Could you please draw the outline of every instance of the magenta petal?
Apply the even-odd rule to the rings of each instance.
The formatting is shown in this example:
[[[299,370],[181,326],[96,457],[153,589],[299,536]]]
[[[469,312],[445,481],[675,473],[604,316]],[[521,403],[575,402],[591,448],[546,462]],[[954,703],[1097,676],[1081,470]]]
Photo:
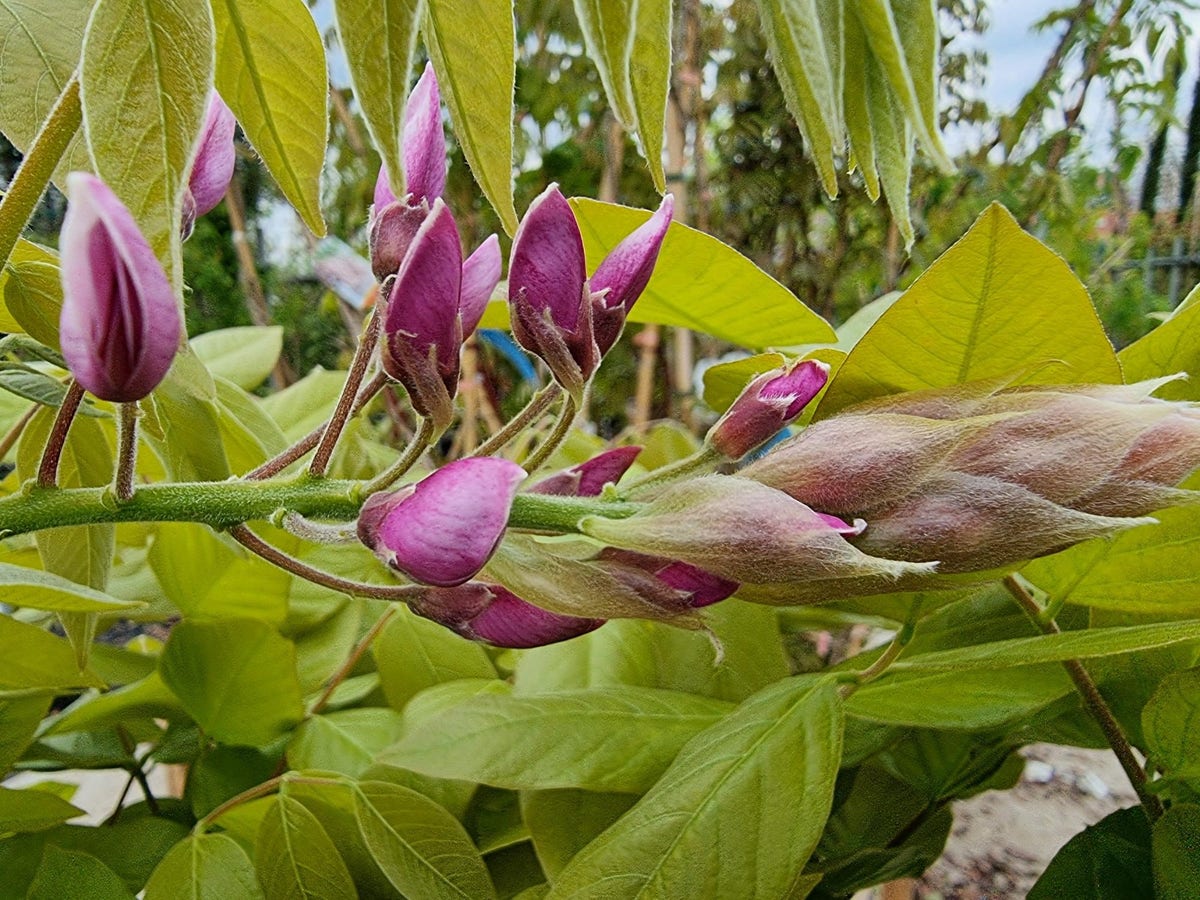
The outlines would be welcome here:
[[[437,200],[428,216],[421,224],[402,263],[388,301],[383,327],[387,341],[403,341],[420,354],[427,353],[429,346],[436,346],[439,363],[451,364],[457,359],[461,342],[458,314],[463,265],[458,231],[450,211],[441,200]]]
[[[862,534],[867,528],[866,520],[859,518],[854,519],[853,523],[847,523],[842,519],[831,514],[817,512],[816,515],[832,529],[845,536],[856,536]]]
[[[829,367],[818,360],[805,360],[789,368],[782,368],[766,372],[753,379],[710,430],[706,439],[711,446],[729,459],[738,459],[780,432],[822,389],[828,377]]]
[[[389,174],[386,165],[381,165],[377,178],[373,196],[374,212],[376,216],[383,208],[397,200],[390,186]]]
[[[477,638],[495,646],[518,649],[542,646],[567,640],[597,629],[604,623],[604,619],[582,618],[553,613],[529,603],[496,584],[492,589],[494,596],[493,602],[471,620],[471,629]]]
[[[428,64],[409,97],[405,115],[403,142],[406,188],[413,203],[423,199],[431,203],[444,192],[446,173],[446,147],[441,118],[439,91],[432,64]]]
[[[823,388],[828,378],[830,367],[826,364],[817,360],[804,360],[796,365],[784,375],[771,379],[760,389],[759,396],[765,399],[783,399],[788,401],[786,416],[790,419],[796,416]]]
[[[472,334],[483,316],[489,301],[501,277],[502,261],[498,238],[493,234],[488,237],[463,264],[460,303],[459,307],[462,317],[462,331],[464,338]]]
[[[159,384],[169,368],[179,344],[182,327],[174,293],[165,272],[125,206],[101,180],[87,173],[71,173],[68,177],[69,204],[60,239],[61,269],[64,297],[60,321],[60,344],[70,370],[83,387],[98,397],[117,403],[142,399]]]
[[[673,216],[673,196],[667,193],[658,209],[652,216],[617,245],[600,264],[589,281],[593,292],[609,291],[604,299],[604,306],[610,309],[620,306],[627,312],[641,295],[649,281]]]
[[[617,483],[643,449],[639,446],[625,446],[602,452],[593,458],[543,479],[529,489],[530,493],[566,496],[598,496],[606,483]]]
[[[511,252],[508,287],[510,304],[518,315],[522,309],[539,318],[549,309],[554,325],[573,334],[577,328],[586,276],[584,248],[578,225],[570,206],[555,184],[551,184],[531,205],[517,231]]]
[[[734,594],[740,586],[738,582],[721,578],[695,566],[680,562],[671,562],[656,573],[657,577],[673,588],[689,593],[689,604],[694,608],[700,608],[726,599]]]
[[[215,208],[225,195],[233,175],[235,162],[234,138],[236,122],[233,114],[215,90],[211,95],[198,149],[189,180],[189,186],[195,205],[195,216],[201,216]]]
[[[370,547],[392,566],[417,581],[438,586],[456,586],[470,579],[482,568],[499,543],[506,527],[513,496],[527,473],[510,460],[482,457],[461,459],[445,465],[398,497],[389,497],[364,507],[368,518],[362,530]]]

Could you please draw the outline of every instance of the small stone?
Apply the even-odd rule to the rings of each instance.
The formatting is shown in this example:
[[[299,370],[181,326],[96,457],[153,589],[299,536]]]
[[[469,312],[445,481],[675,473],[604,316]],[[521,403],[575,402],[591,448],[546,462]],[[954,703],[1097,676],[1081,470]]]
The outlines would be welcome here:
[[[1078,776],[1075,781],[1076,788],[1082,792],[1098,799],[1105,799],[1109,797],[1111,792],[1104,780],[1094,773],[1089,771]]]
[[[1048,763],[1038,760],[1031,760],[1027,762],[1023,775],[1023,780],[1030,783],[1041,784],[1047,784],[1054,780],[1055,774],[1055,770],[1053,766]]]

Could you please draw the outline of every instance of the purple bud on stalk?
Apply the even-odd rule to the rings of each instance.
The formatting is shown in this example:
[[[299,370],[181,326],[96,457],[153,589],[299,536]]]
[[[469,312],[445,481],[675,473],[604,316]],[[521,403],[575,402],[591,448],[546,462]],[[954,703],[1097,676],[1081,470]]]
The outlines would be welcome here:
[[[236,157],[234,143],[236,118],[215,90],[211,95],[188,185],[184,195],[184,209],[182,232],[185,239],[191,234],[195,218],[206,214],[218,205],[226,193],[233,176]]]
[[[411,601],[410,607],[419,615],[436,622],[471,640],[480,641],[499,647],[521,649],[542,646],[570,639],[599,628],[605,619],[576,617],[550,612],[525,601],[501,585],[472,581],[456,587],[427,589]]]
[[[618,338],[627,313],[647,285],[671,219],[674,200],[668,195],[656,213],[618,245],[599,266],[591,284],[587,278],[583,242],[574,213],[555,183],[551,185],[531,204],[514,238],[509,275],[509,301],[514,335],[525,348],[545,361],[559,383],[578,399],[602,357]]]
[[[388,565],[421,583],[444,587],[461,585],[477,574],[496,549],[504,533],[516,488],[526,475],[525,470],[508,460],[486,457],[461,459],[447,464],[419,482],[395,492],[374,494],[364,503],[358,521],[359,539]]]
[[[60,237],[61,269],[64,296],[60,321],[60,343],[69,368],[80,384],[98,398],[115,402],[132,402],[147,396],[161,381],[172,364],[182,332],[179,309],[167,275],[127,209],[103,181],[87,173],[74,172],[67,179],[70,201]]]
[[[658,581],[680,593],[679,600],[681,608],[696,609],[711,605],[732,596],[739,588],[739,582],[717,576],[698,567],[670,559],[610,547],[602,550],[597,559],[608,566],[611,572],[618,573],[623,566],[652,574]]]
[[[599,496],[606,484],[618,482],[642,450],[641,446],[624,446],[605,451],[582,463],[568,468],[538,482],[527,490],[531,493],[564,496]]]
[[[807,404],[820,392],[828,379],[829,367],[818,360],[803,360],[789,367],[783,367],[761,374],[752,380],[708,433],[706,442],[728,459],[738,459],[774,436],[802,411]]]
[[[445,429],[453,418],[453,402],[460,374],[460,350],[465,336],[476,326],[500,275],[500,257],[497,239],[489,238],[464,264],[457,228],[449,210],[439,198],[419,228],[394,282],[383,315],[382,363],[386,372],[406,387],[415,410],[433,419],[436,428]]]

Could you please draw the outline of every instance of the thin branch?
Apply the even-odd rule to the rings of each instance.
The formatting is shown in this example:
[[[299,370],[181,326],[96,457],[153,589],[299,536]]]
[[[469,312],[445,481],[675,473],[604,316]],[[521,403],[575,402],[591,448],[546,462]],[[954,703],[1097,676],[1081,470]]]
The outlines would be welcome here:
[[[338,686],[343,683],[391,618],[396,614],[397,608],[394,604],[388,607],[363,637],[355,646],[342,665],[330,679],[323,692],[308,711],[309,716],[318,714],[325,708]]]
[[[365,325],[335,409],[321,437],[309,469],[313,475],[324,475],[338,440],[352,412],[359,390],[376,346],[380,328],[380,317],[373,307]]]
[[[137,451],[137,403],[130,402],[118,404],[117,434],[118,444],[114,488],[118,501],[127,501],[132,498]]]
[[[422,417],[416,434],[405,449],[398,460],[377,476],[366,483],[361,491],[363,497],[387,488],[410,469],[425,451],[433,439],[434,429],[432,418]]]
[[[522,410],[501,429],[493,434],[469,455],[476,457],[491,455],[501,449],[527,426],[543,414],[561,393],[563,388],[556,381],[536,393]]]
[[[70,427],[84,395],[84,389],[77,381],[72,380],[67,389],[48,437],[39,468],[37,482],[40,487],[52,487],[56,485],[59,462],[66,442]]]

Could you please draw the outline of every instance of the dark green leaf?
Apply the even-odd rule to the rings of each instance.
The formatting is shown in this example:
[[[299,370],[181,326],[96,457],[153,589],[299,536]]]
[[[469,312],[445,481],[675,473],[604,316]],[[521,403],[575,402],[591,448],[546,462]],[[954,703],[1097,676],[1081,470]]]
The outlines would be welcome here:
[[[133,894],[119,876],[95,857],[84,852],[62,849],[51,844],[46,846],[41,862],[27,895],[28,900],[132,900]]]
[[[1151,829],[1147,818],[1140,806],[1116,811],[1072,838],[1057,854],[1029,893],[1028,900],[1126,900],[1154,897],[1154,882],[1151,867]]]
[[[1191,669],[1166,676],[1142,712],[1142,727],[1150,758],[1154,765],[1169,775],[1187,771],[1200,771],[1200,669]]]
[[[318,819],[301,802],[281,795],[269,806],[259,831],[256,852],[257,871],[267,900],[279,898],[304,898],[314,900],[341,900],[358,896],[344,861]]]
[[[623,793],[606,793],[569,789],[527,792],[521,792],[521,810],[543,868],[552,880],[593,840],[620,818],[638,800],[635,795]]]
[[[0,833],[13,832],[41,831],[51,828],[77,816],[83,815],[84,811],[79,809],[52,793],[38,790],[19,790],[0,787]]]
[[[1172,806],[1153,827],[1151,843],[1152,863],[1156,892],[1154,896],[1160,900],[1193,900],[1200,882],[1200,805],[1180,803]]]
[[[179,842],[159,863],[146,885],[145,898],[149,900],[260,900],[264,896],[255,877],[253,865],[243,849],[230,837],[220,834],[204,833],[190,836]]]

